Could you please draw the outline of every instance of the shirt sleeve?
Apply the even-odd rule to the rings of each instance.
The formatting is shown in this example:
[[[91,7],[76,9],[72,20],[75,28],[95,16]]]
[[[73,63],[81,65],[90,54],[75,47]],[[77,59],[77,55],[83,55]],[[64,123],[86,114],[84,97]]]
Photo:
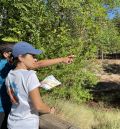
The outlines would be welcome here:
[[[7,78],[6,77],[5,82],[6,88],[10,88],[10,83],[8,75]]]
[[[35,72],[32,72],[29,76],[27,82],[28,92],[29,92],[35,89],[35,88],[40,87],[41,83],[39,81]]]

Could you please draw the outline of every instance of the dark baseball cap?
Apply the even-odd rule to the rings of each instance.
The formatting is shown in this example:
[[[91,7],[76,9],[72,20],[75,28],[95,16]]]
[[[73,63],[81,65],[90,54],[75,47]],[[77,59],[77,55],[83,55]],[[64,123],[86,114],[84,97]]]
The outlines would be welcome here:
[[[8,52],[12,52],[12,51],[14,44],[9,44],[5,43],[1,45],[0,48],[0,53]]]
[[[16,43],[13,48],[12,53],[12,54],[14,57],[18,57],[20,55],[30,54],[37,55],[42,53],[42,51],[34,48],[31,44],[24,41],[22,41],[17,43]]]

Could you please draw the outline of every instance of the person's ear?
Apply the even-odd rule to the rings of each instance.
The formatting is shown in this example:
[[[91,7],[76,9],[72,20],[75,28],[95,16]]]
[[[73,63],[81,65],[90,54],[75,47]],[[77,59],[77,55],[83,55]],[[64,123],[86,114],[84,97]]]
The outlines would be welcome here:
[[[23,61],[23,57],[20,55],[19,54],[18,58],[21,63]]]

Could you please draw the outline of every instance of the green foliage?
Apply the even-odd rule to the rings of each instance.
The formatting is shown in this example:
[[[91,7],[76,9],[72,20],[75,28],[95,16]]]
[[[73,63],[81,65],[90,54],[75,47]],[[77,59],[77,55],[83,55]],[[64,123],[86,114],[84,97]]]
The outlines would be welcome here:
[[[41,81],[45,76],[47,76],[49,72],[49,75],[52,74],[59,80],[62,82],[62,85],[58,86],[59,87],[54,88],[51,90],[46,92],[45,90],[42,91],[43,95],[44,93],[49,94],[53,97],[57,99],[65,99],[73,101],[79,103],[84,101],[84,102],[90,99],[92,99],[92,95],[89,92],[90,89],[96,84],[97,80],[96,76],[89,70],[88,72],[88,67],[92,67],[87,63],[91,63],[87,60],[88,61],[81,60],[80,62],[80,58],[77,57],[77,58],[74,63],[68,66],[64,65],[59,65],[52,67],[51,67],[45,71],[46,70],[41,70],[39,69],[38,75]],[[42,78],[41,76],[42,74]]]
[[[120,35],[120,14],[116,13],[116,15],[114,19],[113,18],[113,23],[114,23]]]
[[[113,47],[116,52],[117,50],[120,39],[114,26],[107,18],[107,8],[104,8],[103,4],[107,4],[103,2],[105,1],[87,0],[88,1],[82,0],[31,0],[20,0],[22,1],[16,0],[11,0],[7,1],[1,0],[0,3],[0,28],[1,32],[0,37],[1,40],[10,40],[19,41],[24,40],[29,42],[34,45],[34,46],[43,50],[44,54],[39,56],[39,59],[44,58],[52,58],[64,56],[71,54],[75,54],[76,58],[74,64],[66,66],[64,65],[59,65],[47,68],[42,70],[38,70],[38,74],[41,80],[42,79],[49,74],[53,74],[63,83],[61,87],[53,89],[50,93],[56,97],[70,99],[77,102],[84,101],[88,100],[92,98],[91,94],[89,92],[89,88],[95,84],[96,80],[94,76],[91,72],[86,66],[89,65],[91,59],[95,59],[97,50],[103,50],[111,53]],[[109,4],[111,5],[111,0]],[[113,46],[112,47],[107,46]]]

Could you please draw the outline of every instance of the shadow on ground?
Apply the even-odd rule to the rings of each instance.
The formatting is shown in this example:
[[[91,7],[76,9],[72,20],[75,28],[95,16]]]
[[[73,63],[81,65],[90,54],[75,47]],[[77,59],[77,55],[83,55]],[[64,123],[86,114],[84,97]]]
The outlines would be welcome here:
[[[120,84],[113,82],[99,82],[92,91],[91,91],[93,95],[93,99],[95,102],[99,102],[101,101],[108,105],[112,106],[113,107],[120,107]]]
[[[120,74],[120,65],[118,64],[107,64],[109,65],[104,65],[103,68],[106,73],[116,74]]]

